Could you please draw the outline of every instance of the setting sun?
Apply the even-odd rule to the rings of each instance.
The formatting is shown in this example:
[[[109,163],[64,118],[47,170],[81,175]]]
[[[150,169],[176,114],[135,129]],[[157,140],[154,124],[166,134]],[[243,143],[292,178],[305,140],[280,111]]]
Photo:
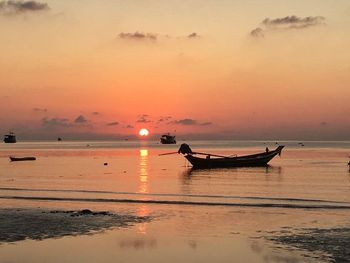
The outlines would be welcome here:
[[[142,136],[148,136],[149,135],[149,131],[147,129],[143,128],[141,130],[140,128],[139,135]]]

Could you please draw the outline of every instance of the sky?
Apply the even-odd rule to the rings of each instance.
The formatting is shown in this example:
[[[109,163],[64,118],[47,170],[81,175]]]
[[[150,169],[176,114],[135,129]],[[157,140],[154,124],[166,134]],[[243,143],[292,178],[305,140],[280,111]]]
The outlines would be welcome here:
[[[12,131],[24,139],[52,139],[59,137],[78,139],[126,138],[135,136],[140,128],[147,128],[153,136],[169,132],[184,138],[196,139],[246,139],[269,140],[285,139],[306,140],[350,140],[350,1],[344,0],[154,0],[46,0],[36,1],[0,0],[0,130],[3,134]]]

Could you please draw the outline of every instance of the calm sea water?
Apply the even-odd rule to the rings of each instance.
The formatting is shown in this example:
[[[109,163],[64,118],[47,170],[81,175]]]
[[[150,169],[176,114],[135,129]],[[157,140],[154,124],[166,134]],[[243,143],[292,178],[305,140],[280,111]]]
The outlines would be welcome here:
[[[11,207],[75,209],[84,208],[130,212],[140,215],[153,215],[159,219],[123,233],[112,232],[101,236],[45,241],[44,245],[52,248],[50,262],[56,262],[55,245],[80,247],[84,244],[85,252],[74,257],[88,259],[91,254],[89,240],[103,238],[105,246],[94,250],[100,256],[111,246],[109,242],[119,242],[119,252],[106,258],[101,262],[113,262],[113,256],[118,256],[122,262],[135,262],[149,253],[149,262],[161,262],[167,252],[175,257],[169,262],[177,262],[183,258],[194,259],[186,262],[211,262],[217,259],[210,251],[217,250],[221,253],[219,262],[231,262],[235,258],[239,262],[281,262],[279,257],[271,256],[275,248],[263,242],[258,247],[253,239],[262,232],[275,231],[288,227],[331,227],[348,224],[350,205],[350,173],[348,165],[350,150],[350,142],[305,142],[303,147],[296,141],[277,142],[286,146],[281,157],[274,158],[268,167],[200,170],[192,170],[183,156],[177,154],[162,156],[158,154],[177,151],[179,145],[162,145],[156,142],[144,141],[128,142],[124,141],[82,142],[22,142],[14,144],[0,144],[0,193],[1,207]],[[194,141],[189,143],[194,150],[219,154],[244,154],[264,151],[266,146],[273,150],[277,146],[276,142],[246,141]],[[0,247],[4,259],[16,262],[22,261],[35,244],[19,242],[23,257],[13,251],[11,246]],[[286,261],[289,257],[305,259],[298,251],[279,249],[276,254],[285,256]],[[8,156],[35,156],[38,160],[31,162],[9,162]],[[143,250],[130,257],[129,249],[134,250],[133,241],[141,239],[144,243]],[[24,262],[45,262],[32,255],[32,260]],[[42,248],[37,247],[36,252],[42,256]]]
[[[200,170],[192,170],[183,157],[177,154],[164,156],[159,156],[160,153],[175,152],[179,146],[167,146],[152,142],[142,142],[29,142],[13,144],[0,144],[0,183],[2,196],[50,197],[110,199],[119,200],[143,200],[201,202],[236,204],[255,204],[318,205],[337,205],[337,202],[350,202],[348,157],[350,153],[350,142],[305,142],[303,147],[292,141],[278,143],[286,145],[281,158],[277,157],[270,162],[270,166],[266,168],[247,168]],[[245,154],[263,151],[266,145],[272,149],[277,146],[275,142],[239,141],[196,141],[190,143],[192,148],[196,150],[220,154]],[[18,156],[35,156],[39,159],[34,162],[8,162],[9,155]]]

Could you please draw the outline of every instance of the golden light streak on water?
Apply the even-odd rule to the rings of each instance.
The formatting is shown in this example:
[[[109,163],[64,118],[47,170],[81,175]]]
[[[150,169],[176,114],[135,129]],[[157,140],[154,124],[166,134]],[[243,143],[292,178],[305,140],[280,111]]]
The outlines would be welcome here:
[[[149,193],[148,178],[148,150],[146,149],[140,149],[140,154],[139,173],[139,188],[138,192],[141,193]]]

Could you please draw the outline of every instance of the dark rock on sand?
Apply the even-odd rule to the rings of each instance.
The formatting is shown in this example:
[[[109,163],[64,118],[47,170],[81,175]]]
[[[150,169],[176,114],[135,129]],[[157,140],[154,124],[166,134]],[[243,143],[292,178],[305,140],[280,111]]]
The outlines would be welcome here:
[[[112,216],[112,214],[110,214],[110,213],[106,211],[94,212],[88,209],[84,209],[79,211],[74,211],[69,214],[72,216],[85,216],[89,215],[91,216],[102,215],[106,216],[108,215]]]
[[[125,214],[117,214],[105,211],[93,211],[86,209],[75,211],[71,210],[67,211],[61,210],[25,209],[0,209],[0,244],[3,242],[14,242],[27,239],[38,240],[49,238],[58,238],[66,236],[85,235],[87,234],[98,233],[111,228],[124,228],[136,224],[150,221],[152,217],[140,217],[135,215]]]
[[[276,243],[285,245],[310,252],[315,253],[315,257],[326,261],[337,262],[350,262],[350,227],[341,227],[337,228],[322,229],[314,228],[302,229],[298,229],[293,233],[285,234],[280,232],[273,236],[267,237],[266,238]]]

